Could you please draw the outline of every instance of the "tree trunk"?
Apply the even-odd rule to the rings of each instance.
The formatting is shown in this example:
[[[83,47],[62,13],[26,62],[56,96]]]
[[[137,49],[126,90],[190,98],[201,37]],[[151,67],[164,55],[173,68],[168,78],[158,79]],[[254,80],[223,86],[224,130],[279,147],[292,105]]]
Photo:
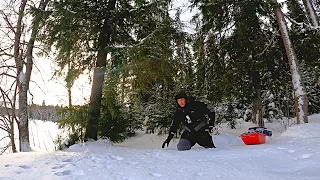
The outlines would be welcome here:
[[[68,69],[66,81],[66,87],[68,94],[68,104],[70,109],[72,106],[72,92],[71,90],[74,84],[74,82],[73,78],[68,78],[69,73],[70,74],[72,66],[71,67],[71,62],[68,62]]]
[[[68,94],[68,100],[69,108],[73,107],[72,106],[72,92],[70,87],[67,88]]]
[[[14,49],[17,68],[18,81],[19,99],[19,120],[18,125],[19,131],[20,151],[25,152],[31,151],[29,139],[28,116],[28,107],[27,102],[28,98],[27,93],[29,89],[29,85],[33,64],[33,51],[35,40],[39,30],[40,18],[34,18],[31,35],[27,45],[26,56],[26,60],[27,60],[26,64],[25,73],[23,71],[23,67],[25,64],[23,57],[22,59],[23,54],[20,50],[20,42],[22,26],[22,19],[24,15],[24,12],[27,0],[23,0],[20,7],[19,12],[19,16],[17,26],[17,30],[15,40],[15,47]],[[44,11],[49,0],[41,0],[39,7],[40,10]]]
[[[22,20],[24,16],[25,7],[26,7],[27,0],[22,0],[19,8],[19,12],[17,24],[16,29],[14,47],[14,54],[17,71],[17,79],[19,96],[19,113],[18,115],[19,119],[17,123],[18,125],[19,133],[19,137],[20,151],[26,152],[32,150],[30,149],[28,125],[27,110],[26,102],[27,100],[26,81],[24,72],[23,71],[24,62],[22,56],[23,56],[20,48],[20,42],[22,31]]]
[[[257,102],[257,106],[258,112],[256,114],[256,118],[258,122],[258,125],[262,127],[266,126],[264,124],[263,115],[262,104],[261,89],[262,88],[257,88],[256,90]]]
[[[261,88],[255,88],[255,96],[253,104],[253,115],[252,119],[253,118],[252,122],[255,123],[256,123],[260,126],[264,127],[264,122],[262,116],[262,103],[261,92]]]
[[[87,124],[85,138],[86,140],[91,139],[97,140],[97,127],[100,116],[100,109],[101,105],[102,91],[104,80],[104,78],[106,67],[107,52],[106,48],[110,41],[111,31],[111,11],[115,9],[115,6],[116,0],[110,0],[108,4],[108,14],[104,21],[104,23],[99,36],[97,60],[96,63],[94,70],[92,87],[91,92],[89,110],[89,120]]]
[[[11,104],[12,114],[11,113],[12,119],[11,123],[10,121],[11,129],[11,144],[13,153],[16,153],[17,151],[16,145],[14,137],[15,128],[14,127],[16,121],[17,123],[16,110],[16,103],[18,87],[18,85],[17,83],[14,91],[13,100]]]
[[[253,102],[253,108],[252,121],[253,123],[257,123],[260,126],[264,127],[264,122],[262,116],[262,105],[261,88],[261,83],[259,75],[259,72],[253,72],[252,76],[254,88],[255,94]]]
[[[303,122],[308,123],[308,105],[307,96],[305,92],[305,88],[302,82],[299,64],[294,48],[289,36],[286,22],[285,21],[283,13],[280,8],[281,7],[276,6],[275,10],[277,21],[279,25],[282,38],[285,46],[286,52],[289,62],[292,78],[293,87],[294,95],[294,99],[297,99],[295,106],[298,107],[296,111],[296,117],[297,123]],[[278,2],[274,0],[272,0],[276,3]]]
[[[28,117],[27,104],[27,85],[26,78],[24,72],[21,71],[19,74],[19,119],[18,127],[19,129],[20,151],[23,152],[27,152],[31,151],[29,139]]]
[[[14,119],[12,119],[12,121],[10,123],[11,128],[10,129],[10,134],[9,135],[11,143],[12,151],[14,153],[18,152],[17,151],[15,143],[14,134]]]
[[[309,16],[307,16],[309,20],[313,26],[318,27],[319,25],[319,19],[313,6],[312,2],[309,0],[303,0],[303,3],[306,9],[306,11],[308,15]]]

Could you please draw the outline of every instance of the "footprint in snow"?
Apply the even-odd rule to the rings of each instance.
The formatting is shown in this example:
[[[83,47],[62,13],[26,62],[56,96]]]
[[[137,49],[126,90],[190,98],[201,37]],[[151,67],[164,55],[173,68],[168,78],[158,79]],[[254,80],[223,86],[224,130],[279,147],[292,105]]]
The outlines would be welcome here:
[[[26,165],[21,165],[18,167],[25,169],[31,169],[33,167]]]
[[[275,147],[280,150],[282,150],[286,148],[280,147]]]
[[[74,161],[70,158],[68,159],[62,160],[62,162],[70,162]]]
[[[125,158],[118,156],[110,156],[111,158],[115,160],[121,161]]]
[[[306,159],[312,156],[312,154],[304,154],[299,157],[302,159]]]
[[[54,175],[60,176],[75,175],[84,175],[84,172],[81,170],[76,171],[68,170],[64,170],[66,171],[58,172],[54,173]]]
[[[60,169],[66,166],[64,165],[60,165],[52,167],[52,169]]]
[[[71,175],[72,173],[72,171],[70,170],[64,170],[66,171],[58,172],[54,173],[54,175],[61,176]]]
[[[3,166],[7,167],[11,167],[13,165],[9,164],[7,164]]]
[[[157,177],[161,177],[163,175],[156,173],[151,173],[152,176]]]

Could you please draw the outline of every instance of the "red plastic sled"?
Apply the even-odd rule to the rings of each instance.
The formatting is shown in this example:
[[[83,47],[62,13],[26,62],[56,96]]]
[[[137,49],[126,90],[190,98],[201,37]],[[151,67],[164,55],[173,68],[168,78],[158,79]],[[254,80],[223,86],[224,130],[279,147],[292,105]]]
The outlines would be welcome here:
[[[245,144],[248,145],[263,144],[265,144],[266,140],[266,135],[261,133],[255,132],[248,134],[244,134],[240,136]]]

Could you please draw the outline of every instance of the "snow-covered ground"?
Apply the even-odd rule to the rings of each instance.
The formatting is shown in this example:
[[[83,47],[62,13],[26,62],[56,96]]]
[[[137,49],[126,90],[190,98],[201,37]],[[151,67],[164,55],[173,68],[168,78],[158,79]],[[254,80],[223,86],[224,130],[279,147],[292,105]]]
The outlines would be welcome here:
[[[189,180],[257,180],[320,180],[320,175],[320,115],[310,116],[310,123],[291,127],[285,132],[280,134],[281,126],[276,124],[268,124],[269,128],[273,129],[276,136],[268,140],[267,144],[246,146],[242,142],[238,135],[253,124],[241,124],[237,130],[231,130],[221,127],[220,134],[214,137],[217,149],[207,149],[197,146],[188,151],[177,151],[175,147],[178,140],[173,141],[167,149],[160,148],[166,136],[158,136],[141,134],[122,143],[113,145],[106,140],[101,140],[73,146],[67,150],[52,152],[38,152],[7,154],[0,156],[0,180],[15,180],[19,179],[32,180],[57,180],[61,179],[74,180],[84,180],[88,179],[97,180],[122,180],[126,179],[139,180],[151,180],[155,179],[176,180],[184,179]],[[43,138],[47,132],[42,128]]]

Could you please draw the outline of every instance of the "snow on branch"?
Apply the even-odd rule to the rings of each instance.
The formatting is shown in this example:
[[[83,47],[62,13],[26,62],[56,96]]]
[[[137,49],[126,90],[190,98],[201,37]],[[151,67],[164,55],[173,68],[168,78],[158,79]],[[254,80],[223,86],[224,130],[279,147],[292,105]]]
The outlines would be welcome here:
[[[274,40],[277,35],[279,31],[279,30],[275,32],[274,33],[271,39],[271,41],[270,39],[267,45],[263,50],[262,52],[256,55],[257,56],[262,56],[265,52],[265,51],[269,49],[270,45],[271,46],[274,41]]]
[[[152,1],[148,3],[149,4],[144,5],[141,7],[134,8],[129,11],[130,12],[134,12],[142,9],[145,8],[149,7],[154,4],[158,2],[156,1]]]
[[[319,30],[320,28],[320,26],[313,26],[309,24],[307,24],[303,22],[298,22],[293,19],[287,15],[284,16],[288,19],[288,20],[294,24],[299,25],[303,31],[304,27],[310,28],[308,29]]]
[[[143,44],[144,42],[145,41],[154,35],[156,31],[157,32],[159,30],[156,29],[147,36],[141,40],[140,41],[137,45],[138,46]]]
[[[122,45],[120,44],[121,45],[106,46],[109,48],[118,49],[131,48],[136,47],[142,45],[144,45],[142,44],[155,34],[156,31],[157,33],[158,29],[157,29],[155,30],[148,35],[144,38],[139,41],[137,41],[137,44],[133,45]]]

